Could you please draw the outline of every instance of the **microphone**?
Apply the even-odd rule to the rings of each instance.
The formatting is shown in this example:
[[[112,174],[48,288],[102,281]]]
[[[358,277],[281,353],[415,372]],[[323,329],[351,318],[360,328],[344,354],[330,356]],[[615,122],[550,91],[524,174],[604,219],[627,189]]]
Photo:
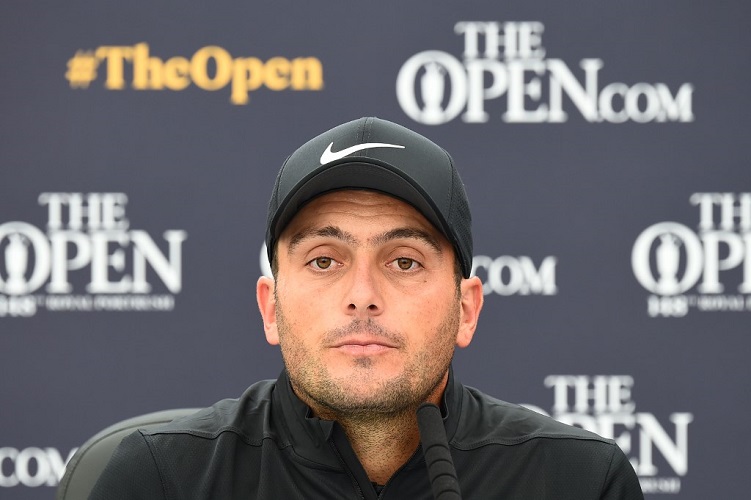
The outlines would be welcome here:
[[[431,403],[424,403],[417,410],[417,421],[423,450],[434,499],[439,500],[461,500],[461,494],[455,469],[450,452],[441,414],[439,408]]]

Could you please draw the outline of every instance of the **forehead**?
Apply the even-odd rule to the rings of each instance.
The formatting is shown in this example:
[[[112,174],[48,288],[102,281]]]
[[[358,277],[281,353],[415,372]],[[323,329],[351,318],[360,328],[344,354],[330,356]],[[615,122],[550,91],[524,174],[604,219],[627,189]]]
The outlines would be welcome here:
[[[315,198],[299,210],[282,233],[280,239],[285,239],[299,232],[313,227],[324,226],[332,224],[351,223],[362,229],[384,229],[384,225],[415,227],[433,234],[443,240],[443,235],[413,206],[401,200],[379,192],[368,190],[341,190],[324,194]]]

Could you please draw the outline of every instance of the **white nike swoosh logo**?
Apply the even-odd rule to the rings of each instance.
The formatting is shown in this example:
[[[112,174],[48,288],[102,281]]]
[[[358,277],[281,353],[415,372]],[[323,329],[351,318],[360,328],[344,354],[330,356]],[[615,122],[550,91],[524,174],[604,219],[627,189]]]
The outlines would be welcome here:
[[[383,143],[365,143],[346,148],[340,151],[332,152],[333,142],[331,142],[321,156],[320,159],[321,166],[347,156],[358,151],[371,148],[396,148],[403,149],[405,146]]]

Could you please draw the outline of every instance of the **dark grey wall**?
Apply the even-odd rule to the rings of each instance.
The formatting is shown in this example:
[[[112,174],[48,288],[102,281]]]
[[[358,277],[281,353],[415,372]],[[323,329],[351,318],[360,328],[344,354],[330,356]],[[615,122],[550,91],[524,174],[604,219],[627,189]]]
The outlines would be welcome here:
[[[487,285],[486,307],[472,346],[456,354],[456,373],[463,381],[503,399],[531,405],[558,418],[615,437],[633,461],[646,492],[696,500],[745,497],[746,463],[738,424],[751,409],[748,384],[751,312],[751,179],[748,156],[749,7],[741,1],[526,2],[383,2],[221,2],[190,7],[181,2],[3,2],[0,6],[0,490],[0,498],[49,499],[70,452],[92,434],[117,420],[158,409],[206,405],[238,394],[254,380],[276,377],[282,365],[277,350],[265,344],[254,295],[270,188],[280,163],[297,145],[334,124],[374,114],[412,127],[449,149],[461,169],[474,211],[476,272]]]

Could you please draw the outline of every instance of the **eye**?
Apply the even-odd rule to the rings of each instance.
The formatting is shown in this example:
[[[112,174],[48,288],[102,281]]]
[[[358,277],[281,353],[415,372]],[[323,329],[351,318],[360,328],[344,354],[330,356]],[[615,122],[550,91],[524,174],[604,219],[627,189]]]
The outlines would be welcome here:
[[[393,261],[399,269],[404,271],[416,269],[419,265],[419,263],[413,259],[404,257],[399,257]]]
[[[330,268],[333,263],[333,259],[326,257],[319,257],[307,263],[316,269],[323,270]]]

